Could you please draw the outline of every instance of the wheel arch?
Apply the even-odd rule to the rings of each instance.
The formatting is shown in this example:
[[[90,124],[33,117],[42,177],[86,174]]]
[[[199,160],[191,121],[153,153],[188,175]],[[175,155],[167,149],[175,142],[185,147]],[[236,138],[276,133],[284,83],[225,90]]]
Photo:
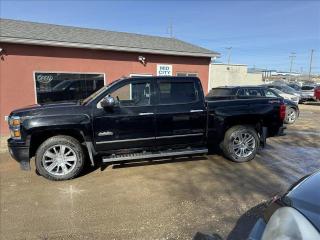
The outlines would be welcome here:
[[[243,117],[226,119],[225,123],[224,132],[225,133],[232,127],[237,125],[248,126],[252,127],[253,128],[257,131],[257,133],[261,134],[263,125],[263,122],[260,117],[254,116],[250,117]]]
[[[59,135],[63,135],[70,136],[74,138],[79,141],[79,143],[83,146],[86,151],[88,151],[88,148],[86,144],[86,137],[83,131],[79,129],[72,129],[74,128],[66,129],[58,129],[54,128],[52,129],[45,129],[34,131],[30,136],[30,147],[29,154],[30,158],[34,156],[37,150],[42,143],[51,137]]]

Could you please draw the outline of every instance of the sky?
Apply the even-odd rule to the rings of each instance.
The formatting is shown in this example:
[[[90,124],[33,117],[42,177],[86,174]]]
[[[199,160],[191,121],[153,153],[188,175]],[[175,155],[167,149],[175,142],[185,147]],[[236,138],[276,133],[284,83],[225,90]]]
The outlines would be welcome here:
[[[227,63],[228,59],[228,48],[232,47],[231,52],[230,62],[236,64],[246,64],[250,67],[274,69],[282,71],[290,71],[290,56],[293,52],[295,56],[293,63],[292,71],[305,72],[309,71],[311,49],[315,50],[313,57],[312,73],[320,73],[320,1],[291,1],[287,0],[269,1],[252,0],[248,1],[230,1],[201,0],[173,1],[166,0],[158,1],[145,1],[141,0],[131,1],[120,0],[116,1],[90,0],[92,1],[62,0],[49,1],[45,0],[0,0],[0,17],[5,18],[83,27],[170,37],[168,29],[172,23],[173,37],[219,52],[222,56],[215,61]]]

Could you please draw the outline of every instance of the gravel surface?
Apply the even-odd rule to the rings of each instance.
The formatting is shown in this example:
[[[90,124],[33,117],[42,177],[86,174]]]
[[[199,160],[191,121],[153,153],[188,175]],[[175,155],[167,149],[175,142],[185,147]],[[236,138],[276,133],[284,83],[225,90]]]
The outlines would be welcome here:
[[[246,239],[248,233],[264,208],[264,203],[275,194],[284,190],[291,184],[301,177],[320,168],[320,107],[301,105],[301,114],[296,124],[288,127],[286,136],[268,139],[268,146],[259,153],[255,160],[241,164],[231,162],[218,155],[210,155],[206,157],[183,158],[174,160],[165,160],[108,166],[103,171],[99,168],[89,170],[79,178],[64,182],[51,182],[37,175],[34,170],[30,172],[22,172],[16,162],[9,157],[8,153],[0,153],[0,167],[1,215],[0,229],[1,239],[133,239]]]

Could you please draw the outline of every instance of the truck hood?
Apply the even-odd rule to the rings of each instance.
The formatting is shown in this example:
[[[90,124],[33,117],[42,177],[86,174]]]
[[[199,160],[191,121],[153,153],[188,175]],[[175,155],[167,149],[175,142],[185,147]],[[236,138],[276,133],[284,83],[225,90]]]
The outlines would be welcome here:
[[[27,106],[26,107],[17,109],[11,112],[10,115],[11,116],[13,115],[22,117],[26,116],[30,117],[38,115],[45,115],[63,113],[67,113],[78,112],[79,108],[80,107],[84,107],[77,102],[70,101],[68,102],[64,102],[45,104],[38,104]]]

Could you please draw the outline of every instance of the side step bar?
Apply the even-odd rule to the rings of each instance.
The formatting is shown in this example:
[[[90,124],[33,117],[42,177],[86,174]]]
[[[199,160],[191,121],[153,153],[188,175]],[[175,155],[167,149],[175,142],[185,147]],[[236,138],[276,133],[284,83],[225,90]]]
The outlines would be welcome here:
[[[102,162],[105,163],[115,162],[122,161],[138,160],[156,158],[161,158],[179,156],[198,155],[202,155],[208,153],[208,149],[204,148],[202,149],[192,149],[178,150],[155,152],[156,153],[148,152],[140,153],[124,154],[114,155],[106,157],[102,157]]]

